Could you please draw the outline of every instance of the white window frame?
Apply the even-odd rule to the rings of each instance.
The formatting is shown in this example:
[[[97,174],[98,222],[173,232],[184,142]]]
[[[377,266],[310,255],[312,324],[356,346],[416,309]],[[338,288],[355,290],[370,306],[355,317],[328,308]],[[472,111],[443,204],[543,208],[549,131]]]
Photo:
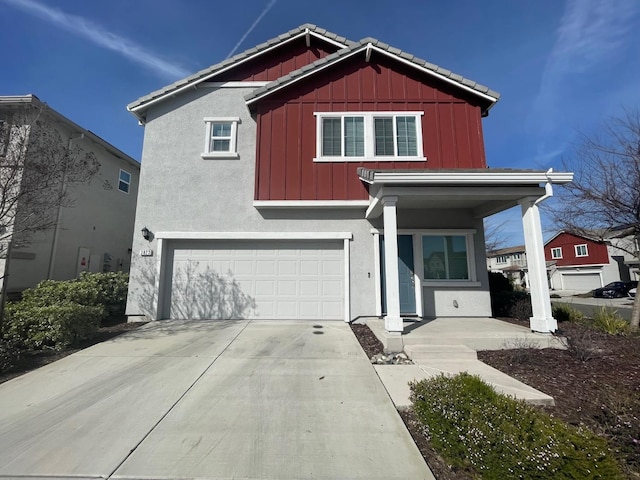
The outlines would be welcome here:
[[[508,260],[506,255],[498,255],[496,258],[496,263],[499,264],[506,264]]]
[[[580,244],[574,246],[575,252],[576,257],[587,257],[588,255],[588,248],[587,244]],[[584,254],[580,254],[579,249],[580,251],[581,247],[584,247]]]
[[[387,162],[410,161],[427,161],[423,151],[422,122],[423,111],[384,111],[362,112],[350,111],[352,112],[313,112],[316,119],[316,156],[312,161],[317,162]],[[375,156],[375,141],[374,118],[388,118],[393,118],[394,143],[394,151],[397,152],[397,146],[396,117],[416,117],[416,156]],[[344,119],[350,117],[362,117],[364,121],[364,156],[344,156]],[[322,148],[323,128],[323,120],[329,118],[340,118],[342,127],[341,148],[343,155],[339,156],[323,156]]]
[[[551,248],[551,258],[554,259],[561,259],[563,258],[562,251],[562,247],[553,247],[555,248]]]
[[[200,155],[204,159],[236,159],[240,157],[237,151],[237,128],[240,121],[239,117],[205,117],[204,119],[206,130],[205,140],[203,153]],[[212,129],[214,123],[231,123],[231,131],[229,139],[230,140],[229,151],[211,151]]]
[[[130,193],[130,189],[132,176],[131,173],[123,169],[119,169],[118,182],[118,190],[123,193],[128,194]],[[122,179],[122,174],[123,172],[127,174],[129,176],[129,180],[128,182]],[[127,189],[123,190],[121,187],[121,183],[125,184]]]

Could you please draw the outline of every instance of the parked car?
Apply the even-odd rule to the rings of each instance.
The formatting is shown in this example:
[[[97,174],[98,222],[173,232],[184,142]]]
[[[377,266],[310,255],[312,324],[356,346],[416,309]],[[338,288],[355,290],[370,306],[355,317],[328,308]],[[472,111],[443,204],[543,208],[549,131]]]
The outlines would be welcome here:
[[[620,298],[628,295],[629,292],[632,288],[637,287],[637,282],[629,282],[615,281],[617,282],[612,282],[603,287],[593,290],[593,297],[598,298]]]
[[[631,288],[633,289],[629,290],[628,295],[630,298],[635,298],[637,290],[637,286],[636,288]]]

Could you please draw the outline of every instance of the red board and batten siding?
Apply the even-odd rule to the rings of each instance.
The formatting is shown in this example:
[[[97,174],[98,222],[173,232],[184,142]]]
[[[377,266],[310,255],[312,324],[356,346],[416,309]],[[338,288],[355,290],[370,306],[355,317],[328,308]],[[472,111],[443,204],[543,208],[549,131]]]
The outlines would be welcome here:
[[[304,38],[300,38],[279,46],[267,52],[216,77],[216,81],[273,81],[317,60],[337,51],[338,47],[312,37],[311,46],[307,47]]]
[[[563,232],[549,242],[545,247],[545,260],[555,262],[558,267],[566,266],[587,265],[600,265],[609,263],[609,257],[606,245],[581,237],[565,232]],[[587,251],[588,255],[584,257],[576,257],[575,245],[587,244]],[[562,247],[562,259],[557,259],[552,258],[551,249]]]
[[[368,192],[355,172],[359,166],[376,169],[481,168],[486,167],[481,121],[481,108],[474,96],[450,85],[385,57],[375,55],[369,63],[362,58],[353,58],[301,81],[258,102],[255,108],[258,132],[255,200],[359,200],[368,198]],[[427,162],[351,162],[313,163],[316,154],[316,119],[314,111],[423,111],[422,121],[423,147]]]

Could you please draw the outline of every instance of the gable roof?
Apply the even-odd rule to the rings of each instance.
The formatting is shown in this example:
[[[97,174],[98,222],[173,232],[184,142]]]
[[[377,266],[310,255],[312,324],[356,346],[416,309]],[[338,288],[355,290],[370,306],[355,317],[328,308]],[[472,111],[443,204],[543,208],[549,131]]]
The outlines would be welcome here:
[[[245,96],[245,100],[249,105],[277,91],[281,90],[298,81],[304,79],[357,54],[363,52],[369,60],[372,50],[395,59],[416,69],[460,88],[482,98],[487,103],[482,114],[487,115],[489,109],[499,100],[500,94],[474,81],[393,47],[374,38],[368,37],[343,49],[302,67],[256,90]]]
[[[212,79],[236,66],[249,61],[275,48],[293,40],[305,36],[313,36],[339,47],[338,51],[290,73],[256,90],[245,97],[247,104],[253,103],[300,80],[364,51],[368,58],[372,51],[381,53],[478,96],[487,103],[482,112],[485,116],[491,107],[499,100],[500,94],[481,84],[414,56],[371,37],[355,42],[313,24],[307,23],[196,73],[142,97],[131,103],[126,108],[144,122],[143,111],[150,106],[180,92]]]
[[[560,231],[547,240],[544,245],[547,245],[560,236],[564,234],[567,234],[597,243],[606,243],[601,233],[605,231],[594,231],[596,230],[590,232],[586,231],[582,232],[565,230],[560,230]]]
[[[313,36],[335,45],[340,49],[354,45],[352,41],[313,24],[307,23],[266,41],[245,51],[202,70],[140,98],[128,105],[127,109],[136,115],[140,120],[144,120],[137,112],[162,99],[203,82],[207,81],[237,65],[242,64],[295,39],[305,36]]]
[[[134,168],[140,170],[140,163],[113,145],[94,133],[82,127],[52,108],[46,103],[41,101],[36,95],[28,94],[29,95],[7,96],[0,96],[0,107],[16,107],[24,105],[29,105],[41,109],[56,121],[61,122],[73,131],[81,134],[95,143],[100,145],[112,155],[125,161]]]
[[[506,255],[514,253],[519,253],[526,252],[525,245],[521,245],[519,246],[507,247],[499,249],[494,250],[487,253],[487,257],[493,257],[501,255]]]

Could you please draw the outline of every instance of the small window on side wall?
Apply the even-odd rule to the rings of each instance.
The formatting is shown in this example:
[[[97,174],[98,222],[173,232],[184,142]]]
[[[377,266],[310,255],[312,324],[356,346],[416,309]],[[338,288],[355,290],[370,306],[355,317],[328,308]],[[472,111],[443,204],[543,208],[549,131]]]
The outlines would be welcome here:
[[[124,170],[120,169],[119,174],[118,188],[121,192],[125,193],[129,193],[131,180],[131,174],[128,172]]]
[[[562,249],[561,247],[551,248],[551,255],[552,259],[561,259],[562,257]]]
[[[206,127],[205,147],[201,157],[207,159],[228,159],[239,158],[237,151],[237,126],[239,122],[239,117],[207,117],[204,119]]]

